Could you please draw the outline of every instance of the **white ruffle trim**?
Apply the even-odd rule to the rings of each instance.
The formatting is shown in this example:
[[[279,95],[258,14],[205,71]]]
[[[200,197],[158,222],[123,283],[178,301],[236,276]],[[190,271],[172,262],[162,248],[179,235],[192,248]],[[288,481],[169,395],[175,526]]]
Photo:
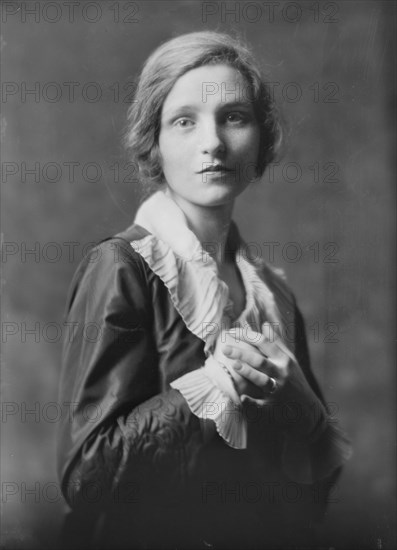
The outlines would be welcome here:
[[[171,387],[180,391],[187,402],[191,411],[199,418],[204,419],[209,419],[214,421],[218,433],[230,447],[237,449],[246,449],[247,445],[247,423],[241,407],[232,401],[232,399],[219,389],[205,373],[203,368],[189,372],[171,383]]]
[[[135,222],[148,230],[151,234],[138,241],[132,241],[131,245],[144,259],[154,273],[159,276],[167,288],[174,306],[190,331],[205,342],[205,352],[208,356],[222,328],[229,328],[230,322],[232,305],[227,284],[219,278],[217,265],[211,255],[204,250],[195,234],[189,229],[184,213],[171,197],[159,190],[141,205],[136,215]],[[263,321],[268,321],[281,332],[281,315],[272,292],[259,273],[263,271],[264,266],[262,258],[248,259],[248,248],[239,236],[238,231],[233,225],[237,240],[236,261],[243,279],[246,295],[246,306],[240,317],[233,323],[241,326],[247,324],[260,333]],[[269,276],[274,277],[269,269]]]

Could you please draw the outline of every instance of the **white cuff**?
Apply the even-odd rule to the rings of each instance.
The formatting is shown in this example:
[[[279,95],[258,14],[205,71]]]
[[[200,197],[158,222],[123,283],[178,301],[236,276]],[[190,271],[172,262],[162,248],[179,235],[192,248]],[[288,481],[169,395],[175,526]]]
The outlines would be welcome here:
[[[219,434],[230,447],[237,449],[245,449],[247,446],[247,422],[243,415],[243,411],[240,403],[235,402],[224,390],[220,389],[219,385],[228,384],[233,385],[228,375],[224,373],[225,378],[222,378],[222,367],[218,364],[218,369],[215,380],[211,375],[212,370],[217,368],[212,361],[215,361],[211,355],[206,362],[206,366],[190,372],[175,380],[170,384],[173,388],[179,390],[186,400],[190,409],[195,416],[202,419],[209,419],[214,421]]]

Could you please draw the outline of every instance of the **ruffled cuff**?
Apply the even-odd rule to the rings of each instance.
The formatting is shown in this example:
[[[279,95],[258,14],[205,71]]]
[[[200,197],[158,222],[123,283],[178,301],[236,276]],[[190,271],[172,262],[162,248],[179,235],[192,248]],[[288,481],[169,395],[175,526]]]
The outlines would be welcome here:
[[[304,484],[311,484],[327,478],[336,470],[344,464],[352,455],[352,448],[351,443],[344,431],[339,428],[335,423],[328,422],[326,428],[316,440],[310,439],[302,439],[286,432],[282,457],[282,466],[284,471],[290,479],[296,482]]]
[[[192,413],[199,418],[207,420],[209,419],[214,421],[218,433],[230,447],[237,449],[245,449],[247,446],[247,422],[243,415],[242,407],[237,404],[216,385],[205,373],[205,369],[201,368],[190,372],[175,380],[169,385],[181,392],[187,403]]]

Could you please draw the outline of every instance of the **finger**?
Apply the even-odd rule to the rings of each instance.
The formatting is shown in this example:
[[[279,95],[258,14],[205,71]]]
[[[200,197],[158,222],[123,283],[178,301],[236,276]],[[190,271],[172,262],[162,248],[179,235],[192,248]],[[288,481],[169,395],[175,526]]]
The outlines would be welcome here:
[[[263,323],[262,327],[264,334],[254,331],[248,326],[243,328],[239,327],[228,331],[228,334],[233,334],[236,342],[243,341],[248,343],[257,348],[262,355],[269,358],[274,365],[282,370],[283,372],[286,371],[289,360],[296,362],[297,361],[294,355],[287,347],[275,331],[273,327],[270,323]]]
[[[260,399],[254,398],[243,393],[240,397],[241,402],[244,404],[251,404],[257,406],[264,406],[269,403],[269,401],[265,399]]]
[[[264,354],[269,356],[276,365],[283,367],[285,366],[285,356],[296,362],[296,359],[293,353],[289,350],[271,324],[265,321],[262,326],[263,334],[253,331],[247,330],[247,338]]]
[[[261,339],[262,334],[253,330],[247,325],[243,327],[236,327],[231,329],[227,331],[228,336],[234,338],[237,344],[241,341],[246,342],[252,345],[252,346],[256,346],[257,342]]]
[[[250,366],[263,372],[269,376],[282,380],[286,377],[287,370],[281,366],[277,365],[267,358],[261,353],[244,349],[229,345],[224,345],[221,349],[222,353],[229,359],[238,360],[248,364]]]
[[[279,340],[275,341],[275,344],[280,350],[281,351],[291,359],[292,361],[297,362],[297,361],[294,355],[287,347],[282,341],[280,338]]]
[[[269,340],[274,343],[277,348],[283,353],[288,356],[291,360],[296,361],[296,359],[294,355],[284,343],[281,336],[278,331],[275,330],[273,326],[270,323],[266,322],[262,324],[262,332],[268,336]]]
[[[238,359],[248,364],[254,368],[264,368],[266,364],[266,358],[262,354],[257,351],[242,348],[230,345],[224,345],[221,349],[224,355],[231,359]]]
[[[228,332],[229,335],[233,334],[237,344],[240,340],[241,341],[248,343],[255,347],[264,355],[268,357],[275,354],[279,352],[279,348],[274,346],[274,340],[273,333],[271,333],[272,340],[266,333],[264,334],[257,332],[253,330],[248,326],[243,328],[239,327]]]
[[[233,366],[234,370],[241,376],[245,378],[252,383],[257,386],[265,389],[269,384],[270,377],[266,374],[249,366],[246,364],[238,363]]]

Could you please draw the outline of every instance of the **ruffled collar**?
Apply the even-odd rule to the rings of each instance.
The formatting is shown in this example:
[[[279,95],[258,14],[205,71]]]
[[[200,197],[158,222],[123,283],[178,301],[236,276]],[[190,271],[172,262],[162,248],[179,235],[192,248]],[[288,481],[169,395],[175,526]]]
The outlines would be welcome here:
[[[233,307],[227,284],[219,278],[217,264],[210,254],[204,249],[194,232],[190,230],[186,217],[182,210],[166,191],[158,191],[148,198],[138,209],[135,219],[135,223],[146,229],[150,234],[137,241],[132,241],[131,245],[143,258],[154,273],[158,275],[168,289],[172,302],[190,331],[205,342],[204,353],[209,354],[221,330],[228,329],[231,323],[230,315]],[[247,253],[248,248],[240,237],[236,224],[232,220],[228,237],[228,247],[235,250],[236,258],[243,280],[246,293],[246,305],[239,319],[246,319],[255,306],[256,290],[259,295],[260,307],[266,311],[266,320],[280,324],[280,315],[272,293],[257,273],[263,270],[263,263],[261,259],[249,260]]]
[[[215,263],[211,256],[203,250],[201,244],[195,234],[189,229],[186,217],[183,211],[173,199],[167,191],[157,191],[144,202],[139,208],[135,217],[135,223],[146,229],[173,249],[174,253],[181,257],[186,261],[193,261],[198,257],[202,258],[204,262]]]

